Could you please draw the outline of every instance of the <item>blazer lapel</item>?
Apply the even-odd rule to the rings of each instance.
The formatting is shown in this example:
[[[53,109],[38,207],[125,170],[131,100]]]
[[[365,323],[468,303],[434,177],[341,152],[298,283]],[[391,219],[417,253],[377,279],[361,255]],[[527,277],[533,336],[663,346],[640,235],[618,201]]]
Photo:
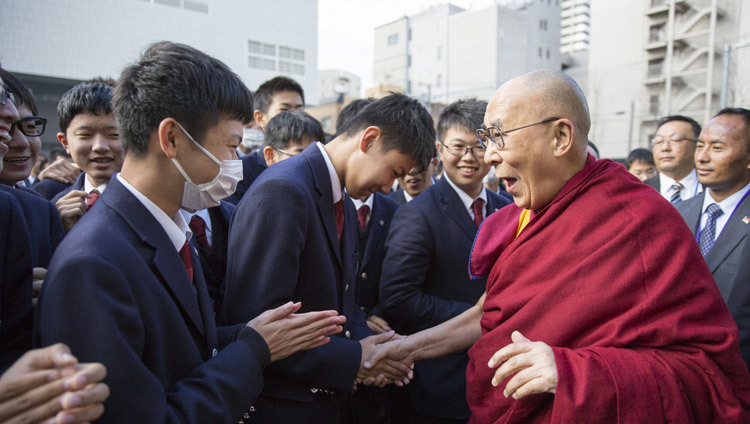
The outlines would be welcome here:
[[[383,218],[383,213],[382,206],[378,206],[378,200],[377,196],[373,194],[373,203],[369,225],[365,249],[363,253],[362,260],[359,268],[364,268],[369,262],[375,249],[379,244],[381,237],[385,237],[384,230],[385,222]]]
[[[317,200],[318,211],[331,248],[337,260],[340,266],[342,262],[338,239],[332,191],[332,183],[330,178],[325,160],[315,143],[314,143],[303,152],[308,160],[315,182],[316,189],[320,197]]]
[[[733,214],[717,238],[713,247],[705,257],[707,264],[713,274],[729,255],[743,240],[748,234],[750,224],[743,221],[745,216],[750,217],[750,197],[746,197]]]
[[[694,237],[697,236],[700,224],[700,220],[702,213],[702,207],[704,200],[704,193],[699,193],[692,202],[694,202],[692,206],[686,209],[684,217],[687,224],[693,234]],[[689,202],[693,199],[690,199],[685,202]]]
[[[477,229],[467,210],[465,208],[460,198],[450,184],[444,179],[440,179],[436,185],[437,193],[443,209],[448,216],[455,221],[458,226],[469,238],[473,240],[476,234]]]

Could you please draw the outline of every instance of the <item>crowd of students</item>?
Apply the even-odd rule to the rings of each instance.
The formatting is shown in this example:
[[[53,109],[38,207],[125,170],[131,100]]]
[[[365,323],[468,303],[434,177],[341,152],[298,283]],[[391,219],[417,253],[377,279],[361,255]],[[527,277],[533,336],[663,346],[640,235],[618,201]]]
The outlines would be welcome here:
[[[623,286],[656,284],[671,288],[676,279],[693,279],[715,321],[690,325],[727,329],[720,341],[674,333],[658,341],[627,337],[602,347],[668,349],[690,342],[713,355],[716,391],[728,407],[712,415],[721,421],[747,417],[750,381],[732,335],[738,325],[741,356],[750,365],[750,200],[750,110],[724,109],[703,128],[689,117],[671,116],[661,120],[651,150],[637,149],[629,156],[626,168],[676,206],[677,210],[618,166],[587,154],[588,109],[575,81],[548,70],[513,81],[489,103],[470,98],[447,105],[436,123],[420,103],[402,94],[354,101],[340,111],[335,134],[325,134],[319,121],[306,113],[303,87],[288,77],[276,76],[251,93],[225,64],[191,47],[164,41],[152,45],[114,81],[93,80],[77,84],[61,97],[57,110],[63,154],[39,170],[41,142],[49,117],[40,117],[32,94],[15,75],[0,69],[0,154],[4,154],[0,176],[1,242],[4,250],[0,288],[0,422],[222,422],[441,423],[482,422],[512,413],[516,407],[492,396],[500,380],[517,391],[513,398],[551,392],[559,400],[529,401],[516,412],[524,421],[577,416],[566,402],[565,356],[510,330],[498,337],[493,325],[556,309],[556,295],[539,288],[537,300],[518,295],[526,290],[518,285],[509,296],[502,288],[527,279],[574,281],[583,296],[592,296],[580,278],[601,280],[620,252],[632,239],[606,244],[623,235],[598,237],[602,245],[579,239],[541,261],[529,246],[544,250],[576,231],[572,213],[553,205],[574,199],[589,225],[600,216],[580,206],[595,207],[600,198],[569,186],[599,179],[614,203],[641,200],[643,209],[668,212],[650,224],[677,229],[685,260],[701,253],[706,260],[681,268],[656,253],[660,242],[642,250],[674,274],[641,284],[641,272],[630,272]],[[486,361],[506,344],[527,349],[507,355],[489,369],[521,353],[530,371],[538,357],[546,361],[538,389],[505,374],[477,370],[476,357]],[[548,126],[554,140],[514,150],[505,147],[524,128]],[[523,98],[535,98],[553,116],[508,126],[531,111],[506,104],[516,97],[522,82]],[[664,314],[683,315],[677,301],[694,292],[678,291],[654,301],[648,295],[632,305],[662,304]],[[538,338],[565,317],[548,313],[549,327],[529,324],[513,327]],[[600,346],[579,334],[559,342],[566,348]],[[554,258],[578,250],[580,262],[558,269]],[[511,315],[500,319],[508,299],[517,295],[525,301],[510,306]],[[560,228],[564,229],[525,241],[540,228]],[[658,386],[648,393],[672,393],[674,387]],[[692,415],[706,417],[704,405],[693,406]],[[515,262],[497,267],[504,255],[513,255]],[[662,317],[649,321],[649,332],[658,327]],[[610,361],[615,385],[620,370]],[[726,322],[728,304],[735,327]],[[686,240],[686,221],[695,241]],[[632,319],[611,315],[612,323]],[[555,413],[546,402],[562,404]],[[737,399],[721,397],[734,389]],[[680,369],[669,377],[684,378]]]

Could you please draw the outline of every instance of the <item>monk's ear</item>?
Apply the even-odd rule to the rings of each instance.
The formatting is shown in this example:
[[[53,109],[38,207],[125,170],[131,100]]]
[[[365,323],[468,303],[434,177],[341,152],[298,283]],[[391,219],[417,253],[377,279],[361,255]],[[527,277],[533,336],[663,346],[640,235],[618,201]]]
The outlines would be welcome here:
[[[560,119],[554,123],[554,133],[555,137],[553,149],[553,153],[555,157],[561,157],[566,155],[574,146],[575,134],[575,128],[572,122],[567,119]]]

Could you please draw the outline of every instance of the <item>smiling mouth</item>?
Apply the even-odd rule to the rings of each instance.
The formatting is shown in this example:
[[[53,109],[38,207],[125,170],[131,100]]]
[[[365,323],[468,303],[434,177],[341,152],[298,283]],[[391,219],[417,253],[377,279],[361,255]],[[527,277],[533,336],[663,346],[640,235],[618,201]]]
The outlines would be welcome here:
[[[113,162],[113,159],[111,158],[94,158],[96,159],[92,159],[91,162],[103,164],[105,164]]]
[[[2,160],[5,162],[17,164],[22,164],[28,161],[29,157],[6,157]]]
[[[411,178],[413,179],[409,179],[405,180],[405,183],[408,184],[418,184],[421,180],[417,178]]]

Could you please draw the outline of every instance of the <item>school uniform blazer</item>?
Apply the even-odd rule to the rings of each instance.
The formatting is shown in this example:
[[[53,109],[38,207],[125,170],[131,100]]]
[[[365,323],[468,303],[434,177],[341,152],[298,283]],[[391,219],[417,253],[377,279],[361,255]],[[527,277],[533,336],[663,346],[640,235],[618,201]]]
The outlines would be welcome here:
[[[224,200],[228,202],[237,205],[241,199],[258,177],[267,167],[262,150],[258,150],[239,158],[242,160],[243,168],[243,179],[238,183],[234,194]]]
[[[53,196],[51,200],[50,200],[53,205],[61,198],[70,192],[74,190],[85,190],[85,179],[86,177],[85,172],[81,172],[79,176],[73,184],[66,187]]]
[[[208,208],[208,212],[212,230],[211,241],[211,249],[207,250],[202,248],[198,245],[195,236],[191,240],[191,245],[197,250],[207,287],[209,296],[213,302],[213,308],[215,313],[219,313],[225,289],[225,280],[227,261],[228,235],[231,216],[235,208],[234,204],[222,200],[219,206]]]
[[[266,384],[263,396],[312,402],[320,389],[334,389],[337,397],[351,391],[360,364],[361,348],[357,340],[372,333],[367,329],[363,312],[354,303],[353,291],[357,265],[358,223],[353,204],[345,195],[344,202],[345,221],[340,247],[338,242],[331,182],[324,158],[317,146],[313,144],[300,154],[272,166],[261,174],[236,208],[230,226],[226,289],[220,320],[224,325],[248,321],[264,311],[291,301],[302,301],[302,311],[337,310],[347,318],[343,333],[332,337],[330,342],[318,348],[299,352],[266,368]]]
[[[658,172],[655,176],[643,181],[646,184],[654,188],[658,192],[660,192],[660,180]]]
[[[741,355],[750,369],[750,196],[747,196],[738,206],[717,238],[712,248],[704,258],[732,315],[737,323],[739,330],[739,339]],[[693,233],[697,238],[700,223],[702,207],[705,195],[705,191],[693,197],[677,204],[676,207],[683,217]]]
[[[49,178],[47,178],[43,180],[38,180],[30,187],[35,191],[39,193],[43,197],[48,200],[53,199],[56,195],[71,185]]]
[[[0,185],[1,190],[14,196],[22,209],[27,227],[31,249],[32,267],[40,267],[47,268],[55,250],[62,240],[65,234],[59,214],[55,206],[40,196],[33,194],[21,189]]]
[[[21,207],[15,196],[0,190],[0,374],[4,371],[27,350],[31,348],[32,342],[32,259],[27,227]]]
[[[199,261],[193,254],[194,284],[190,282],[181,258],[163,228],[148,210],[117,178],[113,178],[93,209],[66,235],[50,265],[42,294],[41,337],[43,345],[59,342],[67,343],[81,362],[100,361],[107,367],[106,381],[111,391],[101,421],[121,423],[160,423],[164,422],[197,423],[236,422],[243,412],[260,393],[263,384],[262,369],[270,360],[270,353],[260,335],[250,328],[238,326],[234,329],[236,340],[216,354],[217,338],[211,307]]]
[[[400,333],[410,334],[439,324],[465,311],[476,303],[485,290],[486,278],[472,280],[468,273],[469,254],[478,228],[447,179],[443,178],[395,212],[386,244],[386,251],[380,285],[380,305],[390,326]],[[465,351],[440,358],[421,362],[415,365],[415,378],[411,385],[413,407],[421,414],[450,419],[468,419],[469,411],[465,399],[465,374],[468,357]],[[485,189],[487,196],[485,216],[489,215],[510,202]],[[444,402],[453,398],[455,402]]]
[[[364,237],[360,238],[359,261],[359,268],[357,274],[355,298],[357,303],[368,315],[373,314],[379,316],[383,313],[376,308],[378,301],[380,280],[383,260],[385,256],[385,243],[393,216],[399,205],[381,193],[375,193],[369,222]]]
[[[403,204],[407,203],[404,193],[404,192],[403,188],[399,188],[399,189],[395,191],[388,194],[388,197],[399,205],[403,205]]]

